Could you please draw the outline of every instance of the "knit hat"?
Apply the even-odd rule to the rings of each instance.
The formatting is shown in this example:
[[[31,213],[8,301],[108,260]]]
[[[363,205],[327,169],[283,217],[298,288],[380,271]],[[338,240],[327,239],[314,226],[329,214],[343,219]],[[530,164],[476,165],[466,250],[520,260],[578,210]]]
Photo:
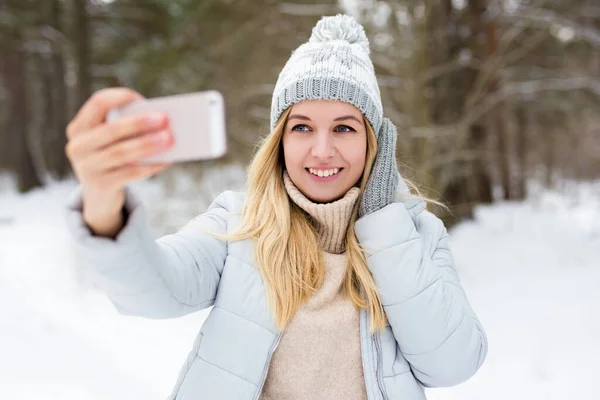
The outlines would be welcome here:
[[[273,129],[284,110],[296,103],[306,100],[339,100],[353,105],[361,111],[372,126],[378,136],[383,120],[383,110],[379,88],[370,57],[369,43],[363,28],[353,17],[346,15],[337,15],[322,18],[313,29],[310,39],[295,50],[281,72],[275,87],[272,100],[270,124]]]

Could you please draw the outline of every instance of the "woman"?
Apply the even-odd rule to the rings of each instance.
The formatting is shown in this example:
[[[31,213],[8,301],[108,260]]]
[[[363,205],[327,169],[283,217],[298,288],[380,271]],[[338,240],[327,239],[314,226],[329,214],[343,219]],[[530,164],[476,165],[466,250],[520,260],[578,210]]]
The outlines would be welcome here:
[[[94,271],[99,283],[121,313],[154,318],[176,317],[214,305],[201,329],[169,399],[382,399],[425,400],[424,387],[453,386],[471,377],[483,363],[487,350],[487,338],[465,295],[455,271],[443,222],[425,209],[426,202],[412,195],[398,172],[395,159],[396,128],[384,117],[378,86],[369,55],[369,44],[361,26],[349,16],[324,17],[314,28],[310,40],[295,51],[279,76],[272,100],[271,129],[249,168],[247,194],[225,192],[203,213],[178,232],[153,241],[139,200],[125,186],[129,181],[153,175],[167,166],[138,167],[134,161],[170,146],[168,123],[162,115],[104,123],[107,110],[139,96],[127,89],[110,89],[97,93],[82,108],[68,128],[68,153],[82,187],[70,203],[69,224],[81,259]],[[139,132],[156,132],[139,139]]]

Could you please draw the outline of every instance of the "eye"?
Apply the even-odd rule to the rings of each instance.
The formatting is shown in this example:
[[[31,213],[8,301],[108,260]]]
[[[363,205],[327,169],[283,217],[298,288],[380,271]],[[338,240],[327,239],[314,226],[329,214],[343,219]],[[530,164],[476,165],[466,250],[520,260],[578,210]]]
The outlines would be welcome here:
[[[298,124],[291,128],[292,131],[303,132],[307,132],[311,129],[306,125],[302,124]]]
[[[335,131],[343,133],[347,133],[356,132],[356,130],[349,126],[343,125],[341,125],[337,127],[336,126]]]

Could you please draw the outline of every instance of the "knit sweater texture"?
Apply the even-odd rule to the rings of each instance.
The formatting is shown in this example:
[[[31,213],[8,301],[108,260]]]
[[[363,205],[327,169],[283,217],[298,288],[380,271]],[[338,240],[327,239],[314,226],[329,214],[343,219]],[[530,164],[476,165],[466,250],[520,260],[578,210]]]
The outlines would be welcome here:
[[[306,198],[292,182],[288,175],[284,172],[284,183],[291,200],[301,207],[315,223],[319,234],[319,241],[322,252],[325,277],[323,285],[305,304],[300,307],[286,328],[279,344],[272,357],[262,394],[261,400],[319,399],[324,400],[332,399],[365,400],[366,396],[362,365],[359,331],[359,313],[350,300],[341,293],[346,270],[345,237],[352,211],[360,193],[358,188],[352,188],[339,200],[325,204],[317,204]]]

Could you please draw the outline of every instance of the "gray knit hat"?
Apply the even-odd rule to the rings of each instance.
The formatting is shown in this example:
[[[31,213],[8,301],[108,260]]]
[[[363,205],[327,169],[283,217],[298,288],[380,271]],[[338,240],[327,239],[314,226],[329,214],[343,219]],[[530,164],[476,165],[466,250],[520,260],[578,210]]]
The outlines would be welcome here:
[[[270,123],[272,130],[285,109],[296,103],[306,100],[339,100],[352,104],[362,112],[378,136],[383,120],[383,111],[380,93],[372,62],[369,56],[369,43],[363,28],[353,17],[346,15],[337,15],[322,18],[313,29],[309,41],[298,47],[292,54],[280,74],[273,93]]]

